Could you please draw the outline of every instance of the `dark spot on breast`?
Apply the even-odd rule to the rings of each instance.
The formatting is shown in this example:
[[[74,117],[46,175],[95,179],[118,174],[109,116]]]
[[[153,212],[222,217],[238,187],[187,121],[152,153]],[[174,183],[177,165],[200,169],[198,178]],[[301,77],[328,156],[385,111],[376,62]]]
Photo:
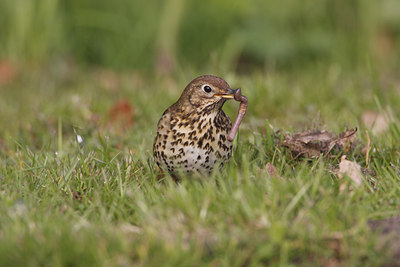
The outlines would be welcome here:
[[[190,131],[188,138],[191,139],[195,136],[197,132],[196,131],[192,131],[191,133]]]
[[[200,131],[201,130],[203,122],[206,120],[204,119],[202,119],[198,125],[197,127]]]

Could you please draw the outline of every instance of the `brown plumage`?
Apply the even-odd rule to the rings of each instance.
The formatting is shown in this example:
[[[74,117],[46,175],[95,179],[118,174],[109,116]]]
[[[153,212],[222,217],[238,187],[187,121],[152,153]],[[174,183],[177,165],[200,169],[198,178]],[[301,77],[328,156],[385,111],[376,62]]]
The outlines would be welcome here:
[[[219,161],[222,163],[228,161],[232,152],[232,142],[228,140],[228,134],[232,127],[232,123],[228,116],[222,111],[222,107],[227,99],[232,99],[235,91],[231,89],[227,82],[218,77],[209,75],[197,77],[188,84],[177,102],[168,108],[163,114],[158,124],[157,135],[154,142],[153,149],[154,160],[160,168],[170,173],[174,178],[178,178],[178,174],[182,172],[190,174],[197,172],[205,174],[211,173],[216,162]]]

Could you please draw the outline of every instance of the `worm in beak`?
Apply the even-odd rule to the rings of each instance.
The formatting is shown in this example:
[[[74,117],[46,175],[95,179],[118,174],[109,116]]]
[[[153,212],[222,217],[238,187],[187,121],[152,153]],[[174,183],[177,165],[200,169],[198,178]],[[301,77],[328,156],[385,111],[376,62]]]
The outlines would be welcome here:
[[[229,92],[227,93],[221,94],[217,94],[213,95],[215,96],[227,99],[232,99],[236,98],[234,96],[237,90],[229,89]]]
[[[227,139],[230,141],[233,141],[238,131],[239,127],[240,124],[246,112],[248,104],[248,101],[246,97],[242,95],[241,90],[241,88],[237,88],[239,89],[234,90],[233,98],[237,101],[240,101],[240,106],[239,108],[238,115],[229,134]]]

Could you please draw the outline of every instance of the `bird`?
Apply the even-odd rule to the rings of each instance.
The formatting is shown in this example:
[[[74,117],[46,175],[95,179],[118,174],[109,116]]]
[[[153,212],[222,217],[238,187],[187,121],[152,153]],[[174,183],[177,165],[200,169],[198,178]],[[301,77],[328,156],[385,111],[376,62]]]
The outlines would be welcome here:
[[[232,141],[227,137],[232,127],[232,123],[230,119],[224,112],[222,108],[226,100],[234,98],[235,90],[231,89],[228,83],[221,78],[211,75],[203,75],[192,80],[185,88],[177,102],[166,109],[158,123],[156,135],[153,146],[153,157],[160,169],[170,174],[174,180],[179,180],[182,173],[190,176],[195,173],[199,173],[203,175],[210,175],[217,163],[223,164],[227,162],[232,154]]]

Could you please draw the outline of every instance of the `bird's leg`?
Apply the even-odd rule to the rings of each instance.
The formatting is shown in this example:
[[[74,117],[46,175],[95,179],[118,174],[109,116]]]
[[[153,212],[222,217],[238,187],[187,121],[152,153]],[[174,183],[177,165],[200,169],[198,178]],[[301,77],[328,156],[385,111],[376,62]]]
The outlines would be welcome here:
[[[246,112],[248,104],[248,101],[246,97],[242,95],[241,90],[241,88],[237,88],[239,89],[236,89],[234,94],[234,98],[236,101],[240,101],[240,105],[236,119],[232,128],[229,134],[227,139],[230,141],[233,141],[236,135],[239,128],[239,126]]]

